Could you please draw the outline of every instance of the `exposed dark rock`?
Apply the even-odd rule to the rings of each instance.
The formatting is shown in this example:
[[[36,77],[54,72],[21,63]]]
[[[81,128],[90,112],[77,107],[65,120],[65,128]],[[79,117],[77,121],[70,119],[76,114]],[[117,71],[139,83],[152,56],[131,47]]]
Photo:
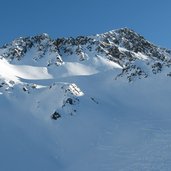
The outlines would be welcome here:
[[[167,76],[171,77],[171,73],[170,71],[167,75]]]
[[[74,103],[72,98],[68,98],[66,101],[66,103],[69,103],[71,105],[75,104]]]
[[[23,91],[25,91],[25,92],[29,90],[25,87],[23,87]]]
[[[51,116],[52,119],[55,120],[56,120],[62,116],[57,112],[55,111]]]
[[[155,75],[156,74],[162,71],[162,64],[159,62],[157,62],[153,64],[152,67],[152,71]]]
[[[12,85],[14,85],[16,83],[12,80],[11,80],[8,82]]]
[[[91,97],[91,99],[94,103],[99,104],[99,103],[95,98]]]

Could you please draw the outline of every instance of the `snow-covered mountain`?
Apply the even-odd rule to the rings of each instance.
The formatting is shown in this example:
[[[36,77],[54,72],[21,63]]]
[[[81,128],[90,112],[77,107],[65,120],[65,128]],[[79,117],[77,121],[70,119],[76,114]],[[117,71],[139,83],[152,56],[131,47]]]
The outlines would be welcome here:
[[[51,39],[49,35],[45,34],[38,35],[33,37],[19,38],[0,48],[0,133],[1,137],[0,150],[0,170],[5,171],[31,171],[48,171],[77,171],[138,171],[143,170],[152,171],[156,170],[171,171],[171,145],[171,105],[170,107],[171,91],[171,51],[167,49],[158,47],[150,42],[140,35],[129,29],[124,28],[105,33],[91,36],[84,36],[65,38]]]

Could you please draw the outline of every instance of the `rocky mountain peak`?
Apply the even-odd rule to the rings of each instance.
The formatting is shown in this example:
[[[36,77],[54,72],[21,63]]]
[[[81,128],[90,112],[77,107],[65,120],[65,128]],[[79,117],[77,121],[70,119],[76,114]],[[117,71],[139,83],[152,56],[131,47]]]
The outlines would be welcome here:
[[[3,57],[12,62],[15,61],[20,61],[22,58],[31,57],[30,62],[34,61],[36,66],[38,61],[44,65],[42,66],[60,65],[64,62],[74,62],[89,61],[93,61],[97,58],[101,57],[106,60],[108,60],[120,66],[123,70],[120,76],[127,75],[129,81],[133,80],[132,77],[139,77],[141,74],[143,77],[147,77],[149,72],[156,73],[160,72],[164,66],[170,66],[171,62],[171,51],[164,48],[161,48],[148,41],[142,36],[131,29],[125,28],[120,28],[122,29],[113,30],[105,33],[92,36],[83,36],[64,38],[51,39],[49,35],[45,33],[31,37],[21,38],[17,39],[6,45],[0,48],[0,56]],[[146,70],[137,64],[141,62],[145,64],[150,72]]]
[[[131,29],[126,28],[122,28],[122,29],[115,30],[102,34],[99,36],[104,42],[109,44],[113,44],[117,46],[122,47],[126,49],[135,53],[141,53],[148,56],[149,57],[155,57],[164,60],[165,58],[164,52],[165,53],[170,53],[170,52],[155,45],[147,40],[142,36]]]

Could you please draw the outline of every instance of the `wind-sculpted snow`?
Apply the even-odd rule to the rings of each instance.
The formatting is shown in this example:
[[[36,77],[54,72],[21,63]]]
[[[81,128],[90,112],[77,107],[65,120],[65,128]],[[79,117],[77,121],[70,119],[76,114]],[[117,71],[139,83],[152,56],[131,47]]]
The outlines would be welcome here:
[[[0,142],[0,170],[5,171],[28,171],[32,170],[69,171],[134,171],[145,170],[152,171],[156,170],[167,171],[171,170],[170,158],[171,142],[171,119],[170,110],[171,90],[170,86],[171,82],[171,54],[170,50],[158,47],[148,41],[143,37],[132,30],[126,28],[124,29],[115,30],[105,33],[92,36],[81,36],[74,38],[59,38],[55,40],[51,39],[47,34],[24,38],[20,38],[0,48]]]

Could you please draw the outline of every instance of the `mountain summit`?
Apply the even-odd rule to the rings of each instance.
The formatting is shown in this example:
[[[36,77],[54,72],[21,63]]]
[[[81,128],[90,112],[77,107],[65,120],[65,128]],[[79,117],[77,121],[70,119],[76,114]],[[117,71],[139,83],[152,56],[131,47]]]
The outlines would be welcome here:
[[[171,139],[170,92],[171,74],[171,51],[167,49],[159,47],[148,41],[142,36],[132,30],[127,28],[123,28],[91,36],[83,36],[53,39],[46,33],[31,37],[21,37],[5,45],[0,48],[0,132],[1,136],[0,155],[0,170],[5,171],[11,170],[24,171],[30,170],[71,171],[79,170],[84,171],[104,171],[121,170],[125,171],[150,170],[159,170],[166,171],[171,169],[170,161]]]

